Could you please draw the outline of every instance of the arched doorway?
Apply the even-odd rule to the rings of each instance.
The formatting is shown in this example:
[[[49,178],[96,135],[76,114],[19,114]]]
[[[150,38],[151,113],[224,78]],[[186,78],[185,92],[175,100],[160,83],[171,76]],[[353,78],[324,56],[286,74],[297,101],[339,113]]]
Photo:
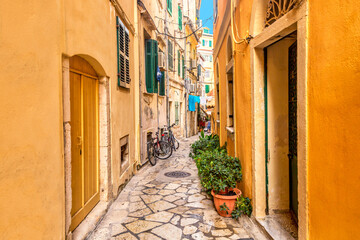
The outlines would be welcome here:
[[[70,67],[70,109],[71,141],[71,181],[72,197],[71,220],[70,230],[75,229],[79,224],[100,200],[99,187],[99,150],[98,97],[98,76],[92,66],[85,60],[78,56],[74,56],[69,59]]]

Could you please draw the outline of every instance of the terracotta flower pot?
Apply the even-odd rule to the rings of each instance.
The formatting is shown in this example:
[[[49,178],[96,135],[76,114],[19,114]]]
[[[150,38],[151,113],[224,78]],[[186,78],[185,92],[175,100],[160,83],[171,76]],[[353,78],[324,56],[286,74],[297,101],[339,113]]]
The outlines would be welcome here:
[[[212,189],[211,193],[214,199],[214,204],[218,213],[222,216],[225,217],[231,217],[231,214],[235,207],[235,203],[237,198],[241,195],[241,191],[239,189],[235,188],[234,189],[230,189],[230,191],[234,191],[236,194],[237,195],[229,196],[219,194],[215,194],[213,190]],[[229,209],[227,214],[226,211],[222,211],[220,210],[220,206],[224,204],[224,202]]]
[[[225,190],[221,190],[217,193],[220,195],[224,195],[228,193],[229,191],[228,187],[226,187]],[[232,191],[232,188],[231,189]]]

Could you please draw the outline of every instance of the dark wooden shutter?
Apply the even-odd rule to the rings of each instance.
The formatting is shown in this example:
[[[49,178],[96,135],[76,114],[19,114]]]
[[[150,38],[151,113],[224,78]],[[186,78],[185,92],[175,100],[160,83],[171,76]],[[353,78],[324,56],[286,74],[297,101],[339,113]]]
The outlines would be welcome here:
[[[158,61],[158,42],[155,40],[153,40],[153,48],[154,64],[154,83],[153,81],[154,87],[154,93],[158,93],[158,82],[157,77]]]
[[[162,75],[159,86],[159,95],[164,96],[165,96],[165,72],[162,72]]]
[[[119,17],[117,15],[116,19],[117,37],[117,55],[118,85],[120,87],[125,87],[131,82],[130,73],[129,47],[129,43],[130,41],[128,29],[126,28]]]
[[[148,93],[153,93],[154,91],[154,84],[155,69],[155,65],[153,53],[153,40],[151,39],[147,39],[145,45],[146,50],[145,63],[146,89]]]

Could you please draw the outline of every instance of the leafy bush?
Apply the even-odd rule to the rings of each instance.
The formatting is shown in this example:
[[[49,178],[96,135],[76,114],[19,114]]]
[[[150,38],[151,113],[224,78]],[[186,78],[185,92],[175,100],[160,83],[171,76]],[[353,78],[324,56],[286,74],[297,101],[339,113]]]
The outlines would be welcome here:
[[[242,177],[241,165],[239,159],[227,155],[227,152],[221,149],[215,149],[211,151],[201,151],[196,160],[196,163],[202,186],[208,191],[214,190],[215,193],[217,193],[221,190],[223,191],[227,188],[235,188],[237,182],[241,181]]]
[[[232,212],[232,214],[231,212],[232,218],[238,219],[242,214],[244,214],[250,217],[252,213],[252,209],[251,200],[247,197],[240,196],[236,201],[235,208]]]
[[[210,151],[216,149],[220,149],[226,151],[226,145],[222,147],[220,147],[220,143],[219,136],[215,134],[207,135],[205,136],[204,132],[202,131],[198,141],[194,142],[191,146],[192,150],[189,156],[195,159],[199,156],[198,155],[200,154],[204,151]]]

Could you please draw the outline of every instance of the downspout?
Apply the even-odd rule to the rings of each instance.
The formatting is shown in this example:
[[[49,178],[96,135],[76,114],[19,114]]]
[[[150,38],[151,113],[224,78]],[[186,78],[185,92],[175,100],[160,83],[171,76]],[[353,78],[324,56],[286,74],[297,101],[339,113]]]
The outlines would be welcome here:
[[[169,101],[169,66],[168,61],[169,63],[169,57],[168,53],[169,51],[168,40],[168,36],[167,17],[167,7],[164,8],[165,12],[165,26],[164,31],[165,35],[166,47],[166,120],[169,127],[170,125],[170,118]],[[166,2],[165,5],[163,6],[166,6]]]
[[[186,56],[187,50],[187,44],[186,37],[184,39],[184,45],[185,43],[184,50],[184,60],[185,58],[183,69],[184,67],[184,79],[185,97],[185,137],[188,138],[187,122],[188,108],[188,102],[187,85],[187,60]],[[184,25],[185,35],[186,35],[186,31],[187,19],[184,23]]]

